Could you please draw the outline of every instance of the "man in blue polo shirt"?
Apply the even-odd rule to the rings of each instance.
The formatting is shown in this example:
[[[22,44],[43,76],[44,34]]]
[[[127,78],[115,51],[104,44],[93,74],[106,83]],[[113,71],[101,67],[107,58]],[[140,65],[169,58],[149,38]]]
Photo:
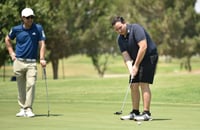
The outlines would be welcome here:
[[[133,79],[131,81],[131,88],[132,106],[132,110],[130,114],[126,116],[122,116],[121,119],[124,120],[151,120],[150,106],[151,100],[151,93],[149,85],[153,83],[154,76],[158,59],[158,55],[156,46],[145,29],[140,25],[138,24],[127,24],[123,18],[118,16],[112,19],[112,25],[115,31],[119,34],[117,40],[119,47],[126,65],[130,74],[130,77],[129,82],[132,76]],[[140,98],[140,91],[139,87],[141,88],[143,104],[143,111],[141,115],[140,114],[139,110]]]
[[[11,57],[14,63],[13,66],[13,70],[17,80],[18,92],[18,103],[20,107],[20,112],[15,115],[18,117],[34,117],[35,115],[32,110],[33,101],[34,101],[35,90],[35,86],[37,74],[37,66],[36,61],[38,54],[38,47],[40,47],[40,63],[42,67],[46,67],[45,54],[45,35],[42,26],[38,24],[33,23],[33,18],[34,20],[35,15],[32,9],[30,8],[26,8],[22,10],[21,14],[21,18],[23,22],[23,23],[19,25],[12,28],[10,32],[6,37],[5,40],[6,46]],[[11,42],[11,41],[15,39],[16,39],[16,41],[15,52],[13,49]]]

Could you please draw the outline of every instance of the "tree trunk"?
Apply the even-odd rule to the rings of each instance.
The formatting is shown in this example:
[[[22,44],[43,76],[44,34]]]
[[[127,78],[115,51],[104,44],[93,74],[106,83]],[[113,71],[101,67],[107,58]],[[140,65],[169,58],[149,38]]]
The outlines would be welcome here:
[[[187,56],[186,59],[185,59],[180,63],[180,67],[181,69],[184,68],[186,68],[184,69],[190,72],[192,71],[191,61],[191,57],[193,56]]]
[[[188,63],[186,63],[188,68],[187,68],[190,73],[192,70],[191,64],[190,59],[191,61],[191,56],[188,56],[186,62]]]
[[[94,55],[96,56],[91,56],[91,57],[93,64],[97,71],[99,76],[102,77],[104,76],[105,72],[107,69],[107,65],[109,57],[109,55],[106,55],[101,63],[100,62],[100,57],[102,56],[98,55]]]
[[[57,58],[53,58],[55,59],[52,59],[52,63],[53,73],[53,79],[58,79],[58,72],[59,60]]]

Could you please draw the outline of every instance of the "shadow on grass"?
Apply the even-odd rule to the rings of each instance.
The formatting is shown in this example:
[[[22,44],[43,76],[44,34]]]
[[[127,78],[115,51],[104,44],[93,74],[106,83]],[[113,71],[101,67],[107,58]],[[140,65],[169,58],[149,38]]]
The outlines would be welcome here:
[[[171,120],[173,119],[165,118],[153,118],[152,122],[153,121],[162,121]]]
[[[48,116],[48,114],[36,114],[35,117],[50,117],[53,116],[51,117],[63,116],[62,114],[51,114]]]

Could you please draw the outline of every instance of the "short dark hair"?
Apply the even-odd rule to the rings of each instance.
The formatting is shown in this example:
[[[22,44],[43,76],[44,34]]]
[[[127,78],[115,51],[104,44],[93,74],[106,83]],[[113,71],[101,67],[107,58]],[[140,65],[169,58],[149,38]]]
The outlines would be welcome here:
[[[113,18],[111,22],[111,23],[113,27],[116,23],[117,22],[125,23],[125,22],[124,18],[120,16],[117,16]]]

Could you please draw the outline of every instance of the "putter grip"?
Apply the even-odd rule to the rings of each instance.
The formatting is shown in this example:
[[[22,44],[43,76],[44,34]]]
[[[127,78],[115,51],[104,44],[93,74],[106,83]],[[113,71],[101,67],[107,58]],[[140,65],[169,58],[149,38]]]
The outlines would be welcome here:
[[[44,77],[46,80],[46,70],[47,69],[43,68]]]
[[[134,76],[132,74],[130,78],[130,82],[131,84],[134,78]]]

